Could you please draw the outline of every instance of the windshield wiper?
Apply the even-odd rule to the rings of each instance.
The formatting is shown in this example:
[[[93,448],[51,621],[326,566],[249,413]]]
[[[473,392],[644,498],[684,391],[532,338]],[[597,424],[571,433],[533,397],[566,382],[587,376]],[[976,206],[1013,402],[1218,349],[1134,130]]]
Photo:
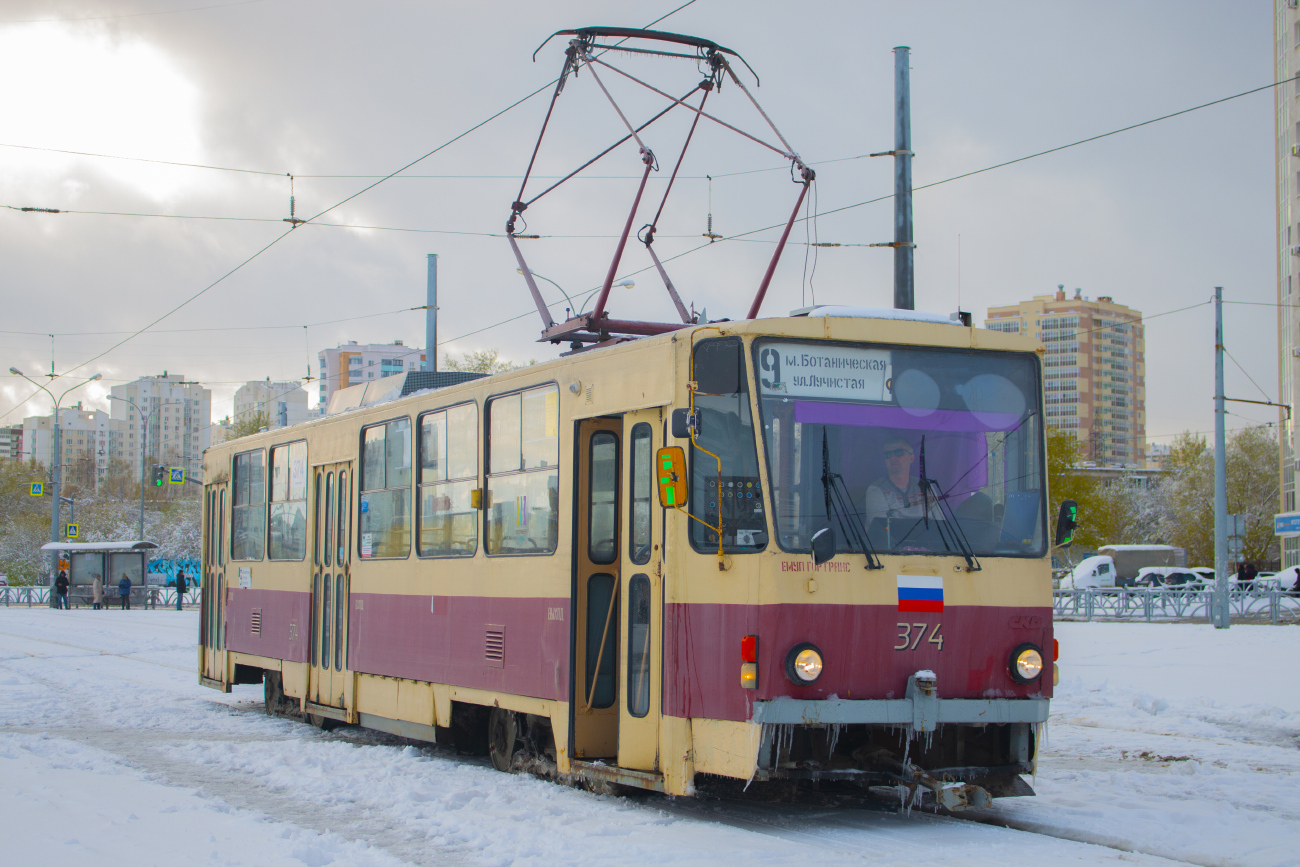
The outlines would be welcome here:
[[[929,500],[932,495],[943,519],[936,522],[936,528],[947,549],[959,551],[967,562],[968,571],[980,571],[982,567],[979,562],[955,515],[935,482],[926,477],[926,453],[925,436],[921,435],[919,465],[919,484],[923,497],[923,512],[926,529],[929,530]]]
[[[823,427],[823,437],[822,456],[823,470],[822,479],[824,487],[827,516],[834,514],[847,541],[858,546],[859,550],[866,555],[866,569],[884,569],[869,541],[867,531],[859,514],[851,508],[851,498],[841,475],[830,471],[827,431]]]

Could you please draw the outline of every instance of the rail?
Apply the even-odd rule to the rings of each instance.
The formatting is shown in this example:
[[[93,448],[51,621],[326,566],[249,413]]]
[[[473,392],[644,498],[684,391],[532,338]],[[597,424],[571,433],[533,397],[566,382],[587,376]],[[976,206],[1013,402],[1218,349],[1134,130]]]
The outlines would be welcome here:
[[[14,606],[49,606],[51,589],[47,586],[24,585],[20,586],[0,586],[0,604],[7,608]],[[175,589],[170,587],[133,587],[130,593],[131,607],[148,609],[165,608],[175,608],[176,598]],[[73,587],[69,594],[69,603],[72,608],[90,608],[92,604],[90,590],[79,585]],[[200,591],[198,587],[185,592],[182,602],[183,608],[197,608],[200,603]],[[115,587],[105,589],[104,608],[119,608],[120,597]]]
[[[1156,588],[1125,588],[1054,590],[1054,618],[1061,620],[1166,622],[1203,620],[1209,623],[1215,591],[1210,588],[1168,587]],[[1229,604],[1232,621],[1244,623],[1300,624],[1300,593],[1282,591],[1276,588],[1234,589],[1229,592]]]

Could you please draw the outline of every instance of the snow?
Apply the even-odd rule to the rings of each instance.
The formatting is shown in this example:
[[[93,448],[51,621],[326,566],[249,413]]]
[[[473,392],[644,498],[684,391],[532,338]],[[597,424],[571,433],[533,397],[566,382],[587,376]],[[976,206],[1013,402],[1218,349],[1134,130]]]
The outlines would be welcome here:
[[[496,773],[487,762],[352,727],[328,733],[263,714],[259,687],[238,687],[228,696],[196,685],[196,612],[0,609],[0,823],[5,863],[63,865],[236,864],[280,865],[515,864],[776,864],[948,861],[974,865],[1186,862],[1207,865],[1300,864],[1295,844],[1300,838],[1300,667],[1294,666],[1296,627],[1240,626],[1224,631],[1197,624],[1057,623],[1062,673],[1034,784],[1039,797],[999,799],[974,822],[914,811],[904,814],[804,803],[600,796],[527,777]]]
[[[960,324],[949,316],[925,311],[839,305],[821,305],[791,312],[791,316],[834,317],[884,319],[902,321],[915,321],[951,325]]]

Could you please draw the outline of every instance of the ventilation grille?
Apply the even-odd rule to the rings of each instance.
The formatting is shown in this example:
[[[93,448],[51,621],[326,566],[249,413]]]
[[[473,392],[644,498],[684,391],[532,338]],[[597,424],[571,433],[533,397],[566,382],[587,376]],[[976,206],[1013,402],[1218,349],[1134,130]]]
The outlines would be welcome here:
[[[250,634],[254,637],[260,637],[262,625],[262,612],[260,608],[256,608],[251,610],[250,619]]]
[[[505,629],[503,625],[490,625],[485,626],[485,652],[484,661],[487,666],[499,668],[504,668],[504,635]]]

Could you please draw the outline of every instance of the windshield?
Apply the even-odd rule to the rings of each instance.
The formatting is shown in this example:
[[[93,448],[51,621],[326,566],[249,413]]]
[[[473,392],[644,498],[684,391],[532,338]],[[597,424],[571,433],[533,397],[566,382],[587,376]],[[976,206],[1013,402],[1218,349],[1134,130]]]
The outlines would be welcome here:
[[[1036,359],[1027,355],[943,349],[761,340],[754,347],[761,417],[778,542],[784,550],[808,552],[813,534],[828,526],[835,531],[838,552],[861,551],[863,537],[876,554],[920,552],[983,556],[1043,556],[1045,539],[1041,413]]]

